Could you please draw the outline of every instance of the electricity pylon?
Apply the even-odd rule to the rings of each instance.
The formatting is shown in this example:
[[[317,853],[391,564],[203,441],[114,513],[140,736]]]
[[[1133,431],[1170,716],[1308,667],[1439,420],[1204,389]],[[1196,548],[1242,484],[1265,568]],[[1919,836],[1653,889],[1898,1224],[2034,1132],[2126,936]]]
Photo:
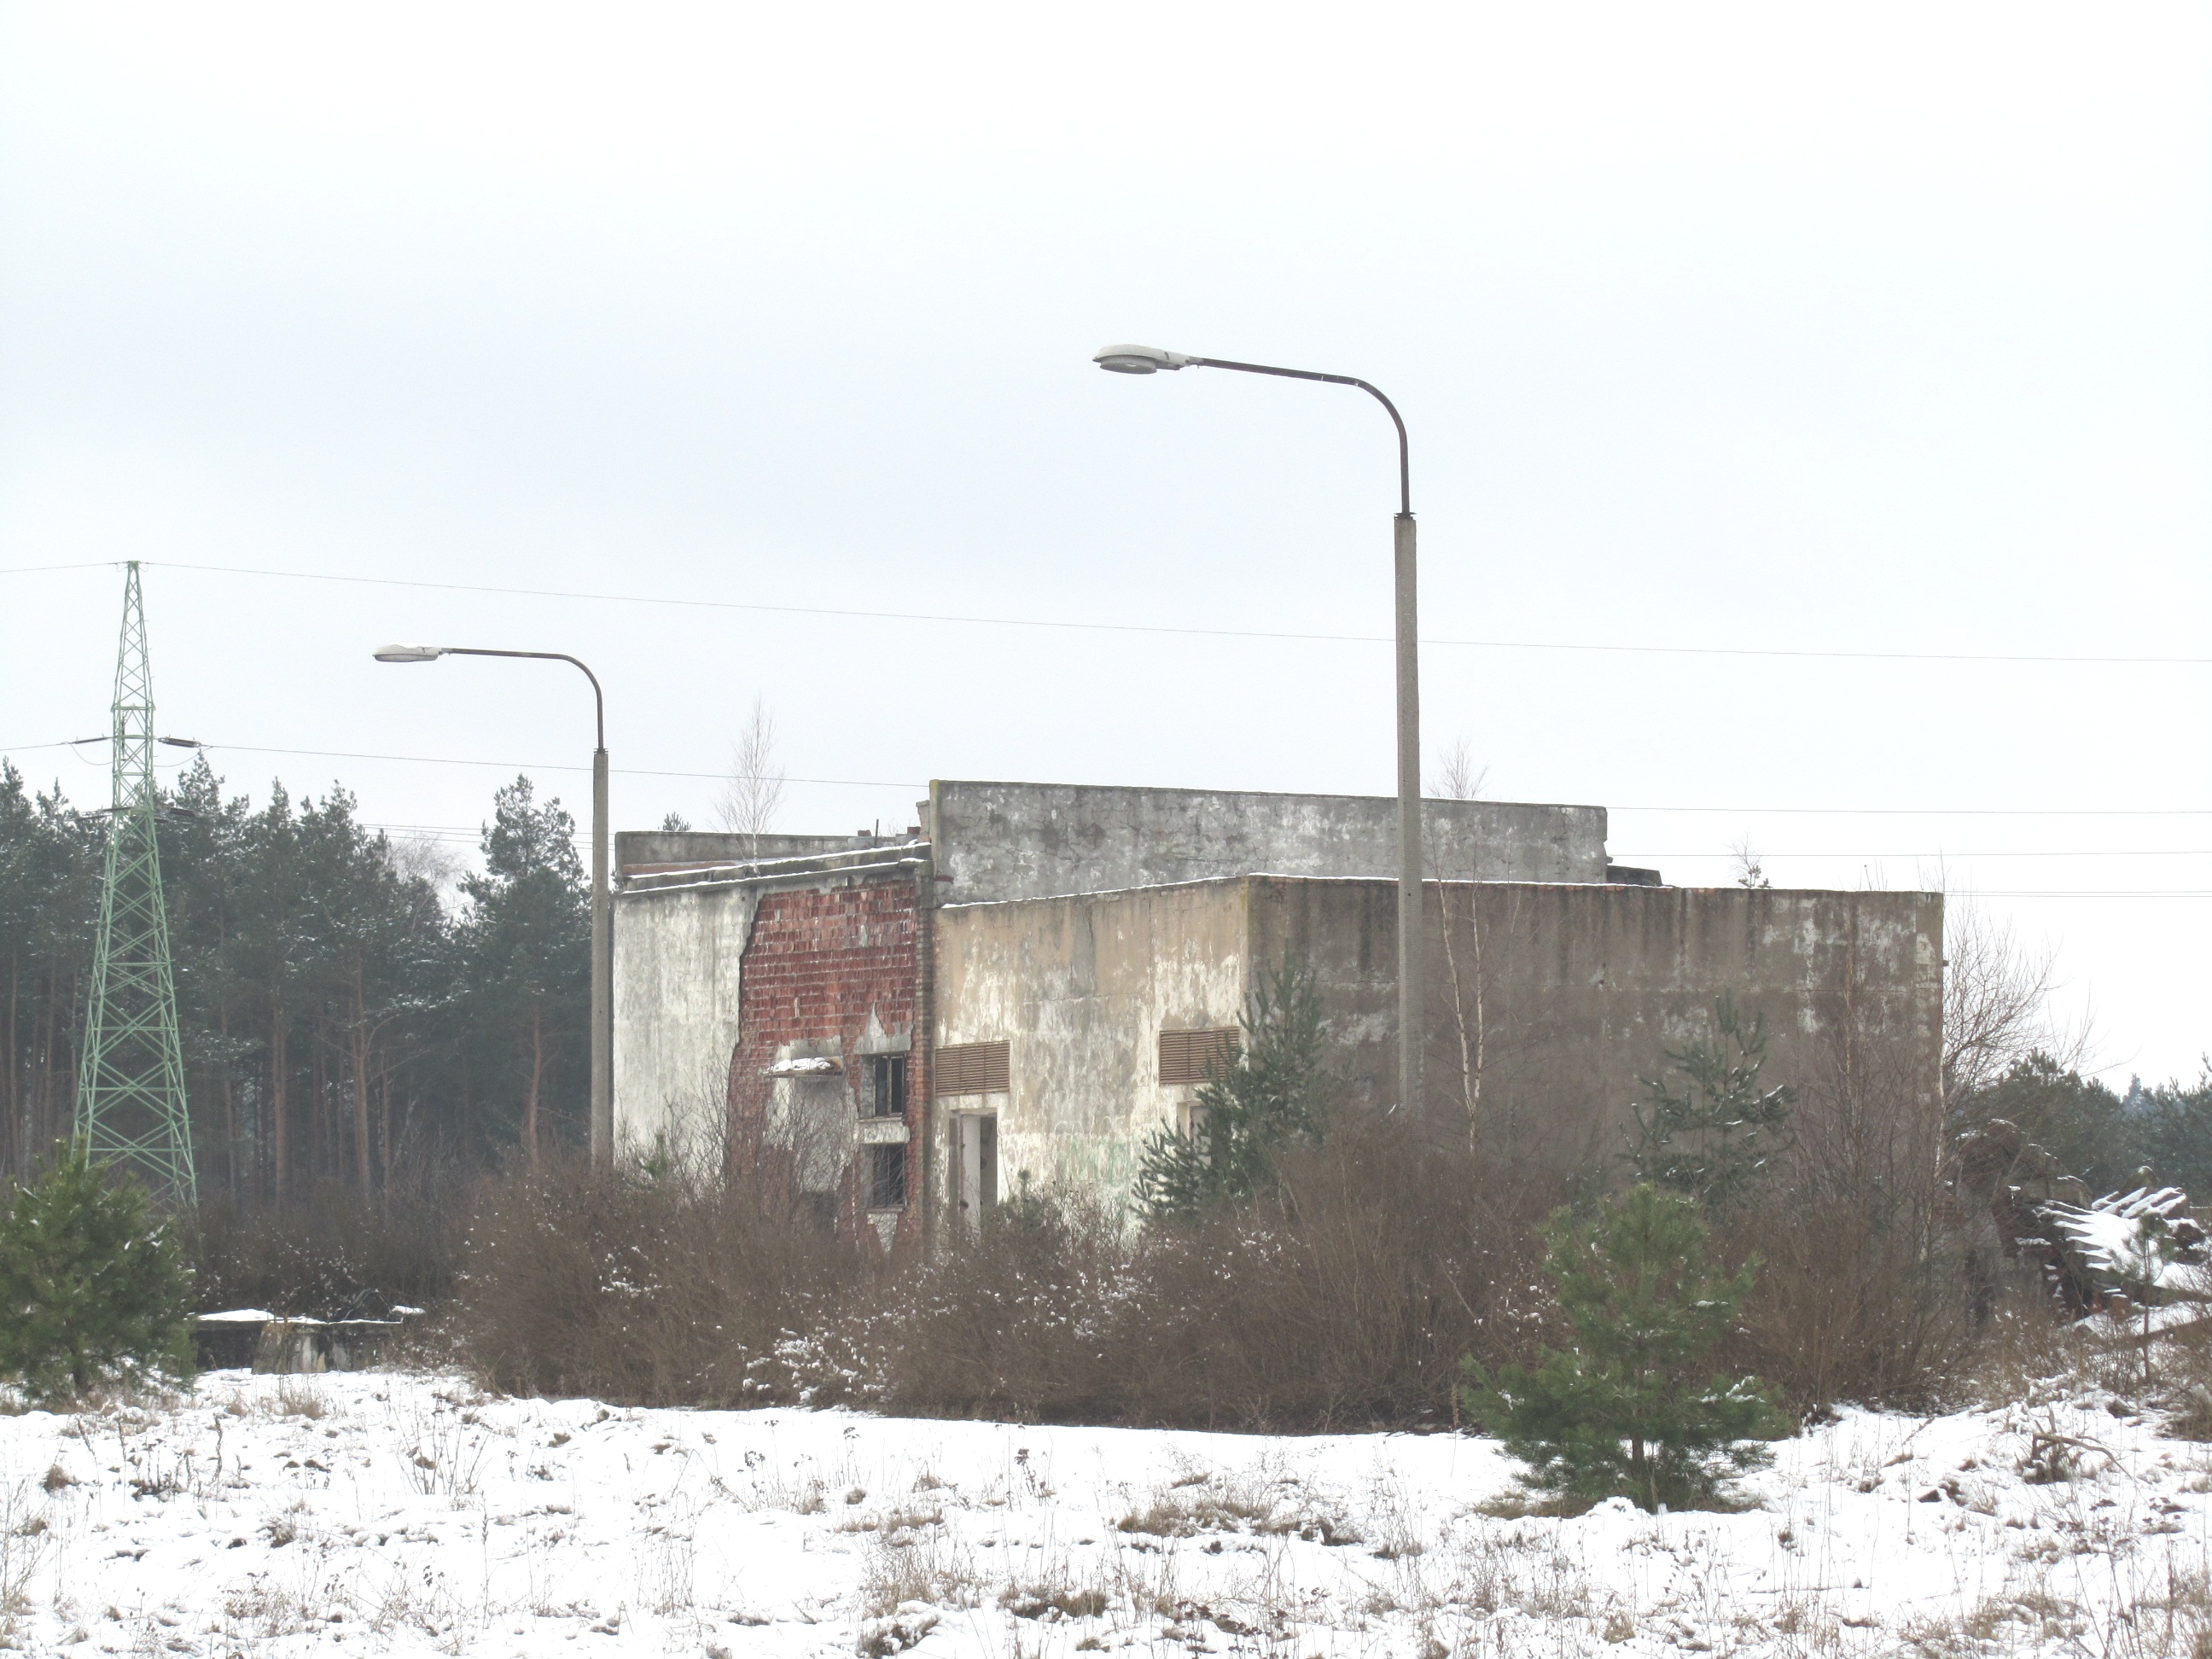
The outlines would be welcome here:
[[[75,1111],[75,1131],[95,1161],[108,1161],[137,1176],[160,1199],[179,1207],[194,1205],[197,1194],[167,916],[156,841],[157,795],[153,763],[153,704],[138,563],[129,563],[112,715],[112,797],[94,961]]]

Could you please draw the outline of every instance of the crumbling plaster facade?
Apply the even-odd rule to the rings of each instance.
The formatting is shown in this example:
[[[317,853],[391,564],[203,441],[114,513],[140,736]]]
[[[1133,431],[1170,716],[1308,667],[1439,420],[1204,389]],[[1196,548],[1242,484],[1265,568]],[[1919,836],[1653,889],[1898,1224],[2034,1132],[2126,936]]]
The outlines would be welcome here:
[[[740,1038],[741,969],[757,902],[757,885],[702,879],[655,887],[635,886],[617,896],[613,936],[613,1069],[617,1082],[614,1121],[617,1146],[624,1154],[641,1154],[665,1146],[692,1151],[718,1139],[732,1054]]]
[[[1428,890],[1433,996],[1425,1037],[1425,1119],[1443,1133],[1465,1134],[1468,1100],[1479,1096],[1486,1152],[1544,1178],[1608,1162],[1620,1152],[1643,1080],[1665,1073],[1665,1052],[1705,1033],[1723,991],[1769,1030],[1768,1079],[1799,1087],[1808,1111],[1824,1110],[1846,1060],[1913,1113],[1939,1112],[1942,902],[1940,895],[1465,882]],[[1347,1109],[1395,1106],[1395,890],[1388,881],[1255,877],[944,909],[936,915],[937,1028],[944,1042],[1007,1042],[1009,1090],[974,1105],[997,1114],[1000,1186],[1074,1182],[1115,1197],[1129,1191],[1144,1138],[1177,1121],[1193,1090],[1159,1082],[1158,1032],[1233,1024],[1261,968],[1290,956],[1314,971],[1345,1072]],[[1482,934],[1478,1013],[1476,933]],[[1452,960],[1443,949],[1449,909]]]
[[[1232,1027],[1261,966],[1291,952],[1315,969],[1346,1067],[1348,1108],[1395,1106],[1395,830],[1389,799],[940,781],[908,837],[799,837],[744,838],[663,832],[617,837],[621,883],[615,905],[616,1138],[621,1148],[782,1146],[830,1212],[891,1237],[962,1212],[968,1193],[1008,1194],[1027,1179],[1126,1194],[1146,1135],[1184,1119],[1194,1086],[1162,1081],[1160,1035]],[[1767,1022],[1771,1078],[1805,1088],[1811,1109],[1839,1065],[1929,1113],[1939,1109],[1942,902],[1939,895],[1663,888],[1607,865],[1601,808],[1441,801],[1429,803],[1431,991],[1422,1112],[1444,1133],[1465,1133],[1467,1097],[1480,1093],[1486,1152],[1553,1172],[1610,1161],[1645,1078],[1703,1029],[1723,990]],[[896,1124],[875,1118],[866,1099],[874,1057],[906,1055],[905,1106]],[[900,1212],[872,1209],[861,1189],[872,1167],[879,1196],[890,1144],[905,1147]],[[978,1071],[975,1045],[1006,1045]]]
[[[651,866],[627,866],[613,907],[615,1143],[627,1155],[667,1150],[694,1157],[718,1157],[728,1138],[739,1049],[754,1030],[784,1031],[786,1041],[809,1042],[830,1036],[817,1017],[828,988],[867,978],[907,981],[883,995],[907,1012],[896,1017],[911,1024],[921,946],[920,914],[929,901],[927,848],[915,842],[844,842],[837,851],[744,864],[666,858],[692,849],[665,833],[642,849],[657,855]],[[788,895],[850,892],[886,884],[900,890],[903,945],[889,926],[854,933],[842,909],[849,901],[814,909],[795,931],[784,925],[794,908]],[[779,978],[817,976],[788,990],[799,1002],[789,1018],[773,1017],[765,988],[749,983],[765,967]],[[763,906],[771,912],[771,949],[755,951]],[[691,846],[718,853],[722,837],[700,836]]]
[[[1744,1016],[1762,1018],[1769,1040],[1765,1079],[1797,1089],[1800,1116],[1832,1110],[1844,1084],[1881,1092],[1885,1108],[1931,1121],[1941,1114],[1942,896],[1935,893],[1476,883],[1437,884],[1427,890],[1430,1007],[1423,1053],[1425,1112],[1432,1122],[1464,1129],[1468,1097],[1478,1098],[1485,1154],[1547,1177],[1610,1163],[1620,1152],[1645,1080],[1667,1075],[1666,1054],[1711,1032],[1717,1000],[1727,993]],[[1389,1105],[1395,1097],[1395,894],[1385,883],[1254,879],[1249,952],[1255,964],[1291,957],[1313,967],[1346,1061],[1353,1104]]]
[[[994,1114],[1001,1194],[1023,1183],[1080,1185],[1115,1195],[1134,1182],[1136,1149],[1154,1129],[1175,1123],[1192,1090],[1158,1085],[1154,1057],[1162,1029],[1195,1030],[1233,1024],[1248,990],[1249,936],[1245,884],[1214,881],[1102,894],[946,907],[933,916],[938,1044],[1007,1042],[1011,1091],[941,1099],[932,1167],[933,1200],[948,1205],[957,1114]]]

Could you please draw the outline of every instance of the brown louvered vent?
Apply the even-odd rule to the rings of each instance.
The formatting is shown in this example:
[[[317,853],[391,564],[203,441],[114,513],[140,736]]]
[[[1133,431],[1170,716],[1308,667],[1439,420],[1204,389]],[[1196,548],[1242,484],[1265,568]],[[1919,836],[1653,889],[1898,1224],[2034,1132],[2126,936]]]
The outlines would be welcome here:
[[[933,1092],[937,1097],[1003,1092],[1009,1089],[1009,1051],[1006,1041],[950,1045],[937,1048],[932,1058]]]
[[[1238,1051],[1239,1031],[1235,1027],[1160,1031],[1158,1035],[1158,1080],[1163,1085],[1200,1084],[1232,1064]]]

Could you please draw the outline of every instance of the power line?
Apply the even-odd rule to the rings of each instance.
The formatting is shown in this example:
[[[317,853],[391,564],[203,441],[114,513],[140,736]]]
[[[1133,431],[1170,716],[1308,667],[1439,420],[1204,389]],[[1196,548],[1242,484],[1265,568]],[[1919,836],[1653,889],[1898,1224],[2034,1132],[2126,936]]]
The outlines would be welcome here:
[[[2057,809],[1850,807],[1785,807],[1666,805],[1611,805],[1610,812],[1697,813],[1749,816],[1774,815],[1945,817],[2141,817],[2212,816],[2212,808]]]
[[[543,589],[148,560],[154,568],[210,574],[591,602],[735,611],[770,615],[990,627],[1304,642],[1389,644],[1389,636],[1303,631],[1241,629],[953,613],[932,613],[778,605],[662,595]],[[2082,653],[1964,653],[1812,649],[1774,647],[1721,647],[1436,637],[1420,641],[1425,646],[1501,650],[1811,660],[2130,666],[2212,666],[2212,658]],[[0,574],[107,568],[103,562],[22,568],[0,571]]]
[[[2212,890],[1977,890],[1970,896],[1976,898],[2114,900],[2118,899],[2196,899],[2212,898]]]
[[[2212,857],[2212,849],[2075,849],[2025,851],[1976,852],[1944,849],[1872,851],[1755,851],[1754,856],[1762,860],[1778,859],[1936,859],[2179,857]],[[1735,860],[1741,855],[1733,851],[1680,850],[1662,851],[1614,852],[1613,859]]]
[[[1768,815],[1823,816],[2094,817],[2212,817],[2212,807],[2111,808],[1972,808],[1768,806],[1679,805],[1612,805],[1610,812],[1641,812],[1746,817]],[[209,742],[203,748],[232,752],[475,767],[523,771],[587,772],[588,766],[469,757],[433,757],[365,751],[337,751]],[[830,787],[921,789],[927,785],[918,781],[860,780],[787,776],[786,782]],[[726,771],[614,768],[617,775],[726,781],[732,775]],[[0,745],[0,754],[71,748],[94,738]],[[1920,856],[1917,854],[1795,854],[1791,856]]]
[[[590,772],[589,765],[394,754],[364,751],[336,751],[209,742],[200,745],[204,750],[322,758],[337,758],[514,769],[520,771]],[[925,788],[927,785],[898,781],[829,779],[786,776],[785,782],[825,786],[866,787]],[[732,775],[726,771],[708,772],[647,769],[611,768],[617,775],[727,781]],[[15,745],[0,752],[16,752],[70,748],[95,739],[76,740]]]

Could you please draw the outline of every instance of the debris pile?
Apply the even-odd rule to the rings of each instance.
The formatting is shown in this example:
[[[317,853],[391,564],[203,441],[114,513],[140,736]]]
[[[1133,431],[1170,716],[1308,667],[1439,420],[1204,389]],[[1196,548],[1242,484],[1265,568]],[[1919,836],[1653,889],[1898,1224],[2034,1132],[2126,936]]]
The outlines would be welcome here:
[[[2072,1321],[2130,1303],[2147,1305],[2212,1300],[2212,1241],[2181,1188],[2147,1188],[2091,1199],[2087,1185],[2008,1120],[1993,1119],[1955,1140],[1947,1182],[1959,1221],[1971,1226],[1986,1216],[2004,1259],[2034,1264],[2058,1312]],[[1983,1251],[1969,1249],[1968,1269],[1980,1302],[1994,1292],[1994,1273]]]

